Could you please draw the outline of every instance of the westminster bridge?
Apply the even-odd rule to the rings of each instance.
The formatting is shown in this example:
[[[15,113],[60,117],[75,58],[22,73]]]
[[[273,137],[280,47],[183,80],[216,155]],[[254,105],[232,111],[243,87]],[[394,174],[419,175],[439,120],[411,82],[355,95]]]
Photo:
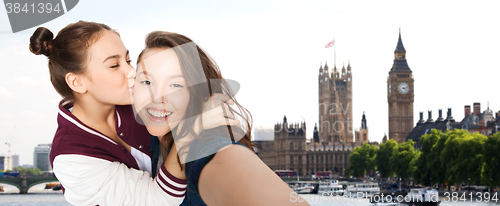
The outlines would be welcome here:
[[[28,190],[32,187],[39,184],[43,183],[59,181],[56,177],[52,175],[53,176],[32,176],[28,177],[24,176],[25,177],[7,178],[0,178],[0,183],[6,184],[14,186],[19,189],[21,195],[22,194],[27,194]]]

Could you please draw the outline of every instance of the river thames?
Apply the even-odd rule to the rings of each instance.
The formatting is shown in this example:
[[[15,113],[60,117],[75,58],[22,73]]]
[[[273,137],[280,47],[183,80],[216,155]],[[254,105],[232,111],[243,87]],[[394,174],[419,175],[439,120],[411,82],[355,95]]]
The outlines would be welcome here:
[[[29,194],[23,194],[25,195],[17,194],[20,191],[15,187],[3,184],[0,185],[4,187],[5,192],[0,193],[0,206],[67,206],[72,205],[65,201],[64,197],[61,191],[44,190],[44,184],[38,185],[33,187],[29,190]],[[356,198],[345,198],[316,195],[300,195],[300,197],[291,198],[291,200],[308,202],[312,206],[326,206],[330,205],[347,206],[375,206],[375,204],[369,203],[368,199]],[[486,202],[480,202],[468,200],[462,201],[447,202],[444,198],[441,198],[441,202],[440,206],[470,206],[474,205],[481,206],[500,206],[500,200],[498,203]],[[401,204],[401,206],[406,206],[406,204]]]

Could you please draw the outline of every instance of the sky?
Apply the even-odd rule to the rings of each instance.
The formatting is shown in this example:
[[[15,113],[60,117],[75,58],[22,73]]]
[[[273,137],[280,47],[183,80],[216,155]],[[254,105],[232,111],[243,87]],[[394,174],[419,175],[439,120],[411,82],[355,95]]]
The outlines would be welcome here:
[[[56,19],[40,25],[49,29],[55,34],[68,24],[81,20],[104,23],[118,31],[134,62],[144,46],[144,38],[150,31],[161,30],[175,32],[188,36],[212,56],[220,67],[223,77],[239,82],[241,87],[236,99],[252,113],[254,128],[270,129],[286,115],[289,123],[306,121],[307,137],[312,138],[313,125],[318,122],[318,73],[320,65],[327,63],[331,69],[335,61],[333,47],[325,49],[325,45],[335,38],[337,68],[350,61],[353,79],[353,108],[354,128],[360,128],[363,111],[366,115],[370,141],[380,141],[388,130],[387,77],[393,62],[400,27],[408,64],[413,72],[414,82],[414,124],[418,121],[420,111],[432,110],[436,120],[438,109],[452,108],[454,118],[459,121],[464,117],[464,106],[479,102],[483,111],[488,106],[494,111],[500,111],[500,99],[497,95],[500,70],[498,60],[500,53],[500,24],[499,1],[306,1],[275,0],[265,1],[100,1],[86,0],[78,3],[71,11]],[[51,143],[57,126],[57,105],[61,99],[50,83],[46,57],[33,55],[28,48],[29,38],[36,27],[12,34],[5,8],[0,7],[0,58],[2,65],[0,79],[0,155],[6,155],[8,148],[4,142],[11,142],[11,154],[20,154],[20,164],[33,164],[33,151],[37,144]]]

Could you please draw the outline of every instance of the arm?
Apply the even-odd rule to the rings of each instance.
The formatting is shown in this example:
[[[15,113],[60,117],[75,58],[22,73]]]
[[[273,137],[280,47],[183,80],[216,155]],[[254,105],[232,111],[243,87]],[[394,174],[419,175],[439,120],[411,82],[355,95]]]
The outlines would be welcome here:
[[[163,165],[169,172],[171,174],[177,178],[184,180],[187,180],[185,172],[184,164],[180,165],[179,165],[177,157],[178,157],[178,151],[177,153],[176,143],[174,142],[171,148],[171,151],[165,159]],[[162,145],[163,154],[167,154],[167,149],[163,146]]]
[[[99,205],[103,206],[108,205],[178,205],[183,201],[186,188],[186,182],[181,182],[175,183],[176,179],[172,177],[168,178],[169,174],[164,167],[155,179],[150,178],[148,173],[138,170],[129,168],[124,164],[82,155],[70,154],[66,154],[55,157],[53,164],[53,170],[56,176],[65,189],[65,197],[68,202],[74,205]]]
[[[235,105],[228,95],[217,93],[204,103],[202,115],[201,114],[185,119],[179,123],[178,127],[182,128],[185,126],[192,128],[192,130],[197,136],[203,131],[213,129],[222,126],[235,126],[241,123],[239,120],[234,119],[235,117],[231,111],[229,105]],[[195,160],[193,159],[187,159],[191,143],[197,138],[191,133],[189,132],[181,136],[175,133],[171,133],[175,142],[172,147],[172,152],[178,153],[178,156],[181,164]],[[179,171],[179,167],[172,166],[166,166],[169,171],[177,177],[184,179],[186,175],[175,172],[178,171],[184,173],[183,165]],[[169,142],[165,139],[159,138],[165,155],[166,148],[169,148]],[[188,119],[193,119],[194,125],[184,125]],[[233,137],[238,141],[242,136]],[[229,135],[229,131],[225,128],[225,133]],[[206,137],[204,140],[208,140]],[[167,159],[167,160],[171,155]]]
[[[272,171],[248,148],[238,145],[232,145],[220,151],[219,151],[209,163],[204,168],[201,173],[198,187],[202,198],[208,205],[308,205],[304,199],[299,199],[297,194]]]

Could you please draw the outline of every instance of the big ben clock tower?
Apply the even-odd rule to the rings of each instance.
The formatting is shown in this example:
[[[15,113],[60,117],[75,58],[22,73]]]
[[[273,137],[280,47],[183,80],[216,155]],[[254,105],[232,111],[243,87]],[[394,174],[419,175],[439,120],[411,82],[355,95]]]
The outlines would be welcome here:
[[[407,63],[406,58],[406,52],[401,39],[401,32],[400,30],[397,46],[394,52],[394,62],[389,74],[387,81],[387,89],[389,121],[389,139],[393,139],[399,143],[405,142],[409,134],[413,127],[413,113],[414,91],[414,80],[412,76],[412,72]]]

